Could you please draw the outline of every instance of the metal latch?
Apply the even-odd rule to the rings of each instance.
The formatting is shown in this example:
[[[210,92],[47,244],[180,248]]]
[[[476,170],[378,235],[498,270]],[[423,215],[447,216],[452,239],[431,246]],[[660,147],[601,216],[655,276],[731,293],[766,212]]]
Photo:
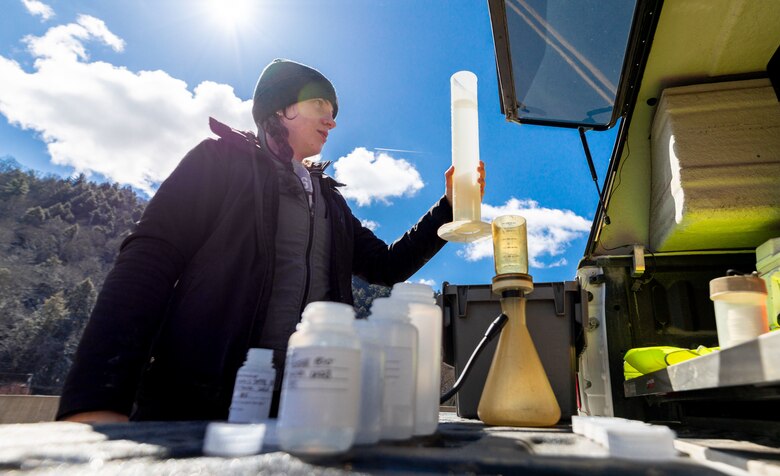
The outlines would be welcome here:
[[[635,244],[633,247],[633,260],[631,272],[631,276],[636,278],[640,277],[644,274],[646,269],[645,264],[644,250],[644,246]]]

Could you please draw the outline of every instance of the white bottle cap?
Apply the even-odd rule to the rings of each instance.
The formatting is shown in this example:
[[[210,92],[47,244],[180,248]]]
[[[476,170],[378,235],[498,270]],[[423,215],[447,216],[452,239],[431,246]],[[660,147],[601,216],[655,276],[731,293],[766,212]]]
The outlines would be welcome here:
[[[719,300],[732,301],[739,302],[742,294],[758,294],[766,296],[767,292],[765,281],[757,276],[751,275],[736,275],[716,278],[710,281],[710,296],[712,301]]]
[[[373,300],[371,307],[371,313],[368,320],[385,320],[408,321],[407,308],[408,305],[399,305],[398,299],[390,298],[377,298]]]
[[[217,422],[208,423],[204,438],[203,453],[210,456],[220,456],[229,457],[253,455],[259,453],[262,449],[266,428],[266,424],[236,424]]]
[[[347,304],[334,302],[320,301],[308,303],[302,314],[302,324],[315,323],[324,323],[336,325],[346,325],[351,327],[355,315],[353,307]]]
[[[393,285],[391,293],[391,298],[397,298],[419,302],[434,302],[434,292],[432,287],[428,285],[420,283],[405,283],[397,283]]]
[[[247,355],[246,362],[255,365],[272,364],[273,354],[273,349],[257,348],[250,348]]]

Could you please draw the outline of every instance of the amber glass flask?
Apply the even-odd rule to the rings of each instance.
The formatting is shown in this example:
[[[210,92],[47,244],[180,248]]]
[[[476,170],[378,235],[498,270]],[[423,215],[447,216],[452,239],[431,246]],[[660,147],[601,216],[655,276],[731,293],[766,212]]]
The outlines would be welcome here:
[[[525,308],[525,297],[503,297],[501,301],[502,312],[510,318],[500,334],[498,343],[478,407],[478,417],[488,425],[542,427],[555,425],[560,418],[560,408],[557,401],[526,325]]]

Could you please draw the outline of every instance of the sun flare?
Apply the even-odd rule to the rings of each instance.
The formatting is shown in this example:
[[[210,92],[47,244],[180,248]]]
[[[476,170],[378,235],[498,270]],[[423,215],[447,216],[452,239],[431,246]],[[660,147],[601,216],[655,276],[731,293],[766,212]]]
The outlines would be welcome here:
[[[251,0],[207,0],[207,15],[211,18],[213,22],[223,28],[230,29],[237,29],[248,24],[252,15],[250,13],[255,2]]]

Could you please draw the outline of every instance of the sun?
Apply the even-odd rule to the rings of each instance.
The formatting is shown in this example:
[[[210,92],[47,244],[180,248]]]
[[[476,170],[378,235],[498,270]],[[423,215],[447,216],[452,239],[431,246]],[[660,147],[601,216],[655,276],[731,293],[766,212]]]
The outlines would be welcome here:
[[[206,14],[208,18],[221,28],[237,30],[245,26],[248,26],[252,17],[251,13],[256,2],[249,0],[206,0]]]

